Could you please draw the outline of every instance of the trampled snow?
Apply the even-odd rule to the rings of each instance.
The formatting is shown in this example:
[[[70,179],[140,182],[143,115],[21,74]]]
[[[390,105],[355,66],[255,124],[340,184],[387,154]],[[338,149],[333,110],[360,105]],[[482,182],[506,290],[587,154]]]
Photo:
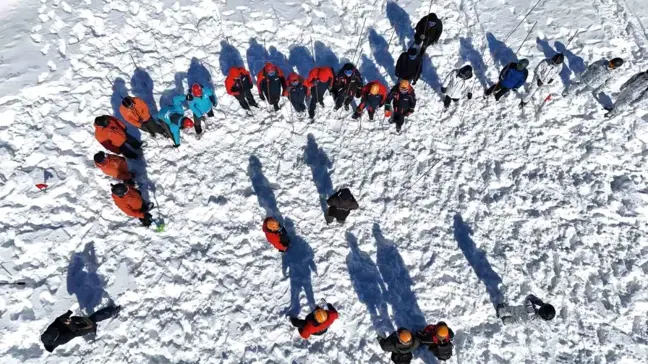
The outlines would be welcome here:
[[[399,2],[330,1],[90,0],[3,1],[0,5],[0,281],[27,281],[26,287],[0,286],[0,354],[3,363],[313,363],[389,363],[389,354],[382,353],[376,339],[402,325],[415,330],[444,319],[456,333],[454,363],[644,363],[648,357],[648,215],[647,112],[643,107],[606,120],[602,106],[613,101],[622,82],[648,67],[648,5],[640,0],[543,0],[508,38],[536,1],[510,0]],[[353,121],[346,112],[335,113],[329,97],[312,125],[296,116],[287,102],[276,116],[264,106],[249,118],[223,88],[225,70],[235,62],[256,73],[266,60],[305,75],[313,64],[335,66],[354,59],[366,79],[393,84],[394,61],[413,39],[413,25],[431,9],[445,22],[440,44],[429,49],[421,81],[415,86],[419,105],[398,136],[382,117]],[[110,180],[93,167],[92,155],[103,148],[93,139],[93,117],[117,112],[122,95],[130,93],[163,106],[174,95],[185,93],[192,81],[215,84],[219,107],[202,140],[189,130],[177,151],[144,135],[146,159],[133,163],[145,196],[158,206],[153,216],[166,222],[166,232],[157,233],[120,213],[111,201]],[[555,52],[564,52],[567,66],[551,90],[553,97],[536,117],[535,110],[547,93],[521,111],[515,94],[498,103],[482,100],[482,89],[495,80],[502,65],[518,58],[529,58],[532,67]],[[90,314],[111,301],[124,306],[121,317],[100,323],[96,337],[78,338],[48,354],[38,339],[48,324],[69,309]],[[562,98],[559,91],[592,61],[619,56],[627,60],[614,84],[602,94]],[[496,318],[493,304],[502,297],[517,305],[531,292],[559,309],[555,321],[527,327],[504,327]],[[442,113],[439,88],[447,73],[468,62],[475,67],[474,99],[455,112]],[[303,341],[289,323],[286,314],[305,316],[321,298],[336,305],[341,315],[325,335]],[[351,188],[361,205],[344,225],[325,225],[323,197],[342,185]],[[267,215],[283,216],[294,245],[283,257],[265,241],[260,224]],[[414,362],[435,363],[430,353],[419,351]],[[37,182],[50,185],[44,192],[35,188]]]

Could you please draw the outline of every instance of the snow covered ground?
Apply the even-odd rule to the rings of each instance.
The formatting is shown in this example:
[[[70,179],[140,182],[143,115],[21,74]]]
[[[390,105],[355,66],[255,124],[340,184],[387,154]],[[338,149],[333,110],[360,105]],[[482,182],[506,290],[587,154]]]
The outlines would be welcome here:
[[[375,338],[402,325],[414,329],[444,319],[456,332],[456,363],[644,363],[648,357],[648,134],[646,110],[636,110],[609,120],[591,94],[562,100],[560,84],[538,118],[531,107],[519,111],[514,94],[499,104],[482,100],[480,88],[496,78],[501,66],[517,57],[530,58],[532,66],[555,51],[564,52],[568,63],[560,81],[567,83],[590,62],[615,55],[627,59],[618,81],[598,99],[604,104],[614,100],[620,83],[648,67],[648,4],[639,0],[542,0],[517,30],[507,37],[536,1],[512,0],[438,0],[430,6],[445,22],[441,43],[429,50],[421,82],[415,86],[420,103],[399,137],[383,120],[357,122],[332,112],[331,98],[310,126],[284,107],[276,117],[263,110],[248,118],[222,87],[226,68],[237,62],[256,73],[267,59],[305,75],[314,62],[335,67],[354,58],[365,78],[393,83],[394,61],[414,36],[410,25],[429,11],[430,2],[341,1],[81,0],[3,1],[0,5],[0,247],[1,281],[27,281],[26,287],[0,286],[0,355],[5,363],[388,363],[389,355],[381,352]],[[166,231],[158,234],[121,214],[110,199],[110,181],[93,167],[91,157],[102,148],[93,138],[92,121],[96,115],[114,113],[126,91],[161,105],[196,81],[216,84],[220,109],[200,141],[189,131],[178,151],[167,148],[166,141],[148,141],[144,160],[133,164],[145,194],[160,207],[153,214],[167,223]],[[120,318],[100,324],[96,338],[79,338],[49,354],[42,347],[38,337],[55,317],[70,309],[94,312],[112,300],[125,307]],[[492,303],[502,295],[515,305],[530,291],[558,307],[555,321],[533,327],[503,327],[496,318]],[[446,73],[469,61],[476,69],[475,97],[464,110],[443,114],[438,90]],[[284,315],[305,314],[322,298],[336,305],[342,315],[325,336],[302,341]],[[350,186],[362,207],[342,226],[325,226],[322,197],[340,186]],[[283,256],[270,248],[260,229],[264,216],[283,216],[295,246]],[[419,351],[416,362],[435,363],[430,354]],[[33,186],[44,181],[51,186],[43,193]]]

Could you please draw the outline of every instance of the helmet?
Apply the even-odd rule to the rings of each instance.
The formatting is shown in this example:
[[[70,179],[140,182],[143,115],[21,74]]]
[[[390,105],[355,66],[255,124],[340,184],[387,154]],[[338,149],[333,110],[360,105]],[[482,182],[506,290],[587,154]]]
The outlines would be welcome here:
[[[314,312],[314,317],[316,321],[316,322],[320,323],[320,324],[325,322],[328,318],[328,313],[325,309],[321,308],[317,308]]]
[[[264,73],[270,76],[274,76],[276,74],[276,70],[278,68],[273,64],[269,62],[267,62],[264,67]]]
[[[557,53],[551,58],[551,62],[555,65],[558,65],[563,63],[564,59],[564,55],[561,53]]]
[[[398,339],[401,344],[410,344],[412,341],[412,335],[410,331],[404,328],[400,328],[397,332],[398,332]]]
[[[194,122],[190,119],[186,117],[184,119],[183,117],[182,126],[184,128],[190,128],[194,126]]]
[[[106,159],[106,156],[104,152],[102,150],[94,155],[94,162],[98,164],[102,164]]]
[[[117,196],[122,197],[128,192],[128,187],[126,184],[122,183],[117,183],[119,184],[112,185],[111,188],[112,193]]]
[[[624,62],[622,58],[615,58],[609,61],[609,68],[614,69],[620,67]]]
[[[526,59],[522,59],[517,62],[517,69],[521,71],[527,68],[529,64],[529,61]]]
[[[266,221],[266,227],[271,231],[275,232],[280,230],[280,224],[275,218],[271,217],[269,217]]]
[[[379,94],[380,90],[380,85],[376,83],[370,87],[369,94],[374,95],[375,95]]]
[[[539,316],[545,320],[552,320],[555,316],[556,312],[554,307],[550,304],[544,303],[540,308],[538,312]]]
[[[408,80],[401,80],[399,83],[399,87],[401,91],[408,91],[410,86],[410,84]]]
[[[130,109],[131,108],[134,106],[134,100],[129,96],[127,96],[122,99],[122,103],[121,104],[125,107]]]
[[[192,96],[197,97],[202,97],[203,93],[202,87],[200,84],[194,83],[191,88],[191,92]]]
[[[295,86],[299,85],[300,81],[300,76],[296,73],[292,72],[288,77],[288,81],[291,85]]]
[[[94,123],[96,126],[103,127],[107,127],[108,125],[108,118],[105,116],[98,116],[100,117],[96,117]]]
[[[447,339],[449,335],[449,330],[446,324],[444,323],[439,323],[436,328],[436,336],[441,339]]]
[[[418,51],[416,47],[412,47],[408,49],[407,54],[410,56],[416,56],[418,53]]]
[[[458,74],[459,77],[465,80],[470,79],[473,75],[473,70],[471,66],[470,65],[466,65],[459,69]]]

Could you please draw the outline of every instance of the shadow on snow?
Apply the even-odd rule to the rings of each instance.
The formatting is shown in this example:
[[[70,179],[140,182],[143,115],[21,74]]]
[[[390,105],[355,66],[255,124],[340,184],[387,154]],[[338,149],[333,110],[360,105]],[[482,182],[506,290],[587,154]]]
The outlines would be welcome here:
[[[314,254],[312,249],[308,243],[296,234],[293,221],[289,218],[285,218],[284,225],[290,240],[290,247],[282,256],[282,272],[284,277],[290,279],[291,295],[290,306],[284,309],[284,315],[295,317],[301,312],[300,295],[301,291],[303,290],[309,305],[309,312],[316,307],[312,286],[311,272],[317,273],[316,267],[314,261]]]
[[[104,289],[105,283],[103,278],[97,273],[98,263],[93,243],[89,243],[85,245],[83,252],[78,252],[73,255],[68,266],[67,281],[67,292],[72,295],[76,295],[80,309],[89,314],[95,312],[95,308],[100,304],[104,294],[107,294]]]
[[[329,172],[332,167],[332,163],[325,151],[320,147],[318,145],[312,133],[307,134],[307,143],[304,152],[304,161],[306,165],[310,167],[312,173],[312,177],[318,193],[322,212],[325,213],[327,209],[327,205],[326,200],[335,192],[332,183]]]

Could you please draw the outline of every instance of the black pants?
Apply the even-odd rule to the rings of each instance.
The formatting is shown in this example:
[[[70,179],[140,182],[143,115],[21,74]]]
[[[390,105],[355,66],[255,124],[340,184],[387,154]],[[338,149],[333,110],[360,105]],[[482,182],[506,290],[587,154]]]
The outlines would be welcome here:
[[[396,125],[396,129],[399,133],[405,121],[405,116],[402,112],[396,111],[393,114],[392,120]]]
[[[117,312],[117,308],[114,306],[110,306],[102,309],[92,314],[89,318],[91,320],[96,324],[98,322],[106,320],[114,316]]]
[[[236,98],[238,101],[241,107],[246,110],[250,110],[250,106],[257,106],[257,104],[252,93],[250,89],[246,90],[243,91],[243,92],[236,96]]]
[[[152,137],[156,137],[156,134],[160,134],[164,135],[164,130],[152,119],[149,120],[143,123],[141,129],[149,133]]]
[[[444,107],[446,108],[450,106],[451,102],[457,102],[460,100],[458,99],[453,99],[446,95],[444,99]]]
[[[330,206],[327,210],[325,216],[327,223],[331,223],[335,219],[340,223],[344,223],[346,219],[350,213],[350,210],[344,209],[339,208],[334,206]]]
[[[323,105],[324,95],[326,91],[326,89],[322,89],[322,87],[318,87],[317,85],[312,87],[311,88],[311,98],[308,113],[309,111],[309,116],[311,119],[314,118],[314,115],[316,108],[318,102],[322,107]]]
[[[200,135],[202,132],[202,126],[201,124],[204,117],[204,116],[199,118],[194,115],[193,119],[194,121],[194,127],[196,134]]]
[[[507,88],[502,86],[499,83],[492,86],[484,92],[486,96],[488,96],[495,92],[495,97],[496,101],[499,101],[499,99],[510,91],[511,90]]]
[[[369,117],[370,120],[373,120],[374,118],[375,113],[375,109],[372,107],[368,107],[367,110]]]
[[[306,324],[306,320],[298,319],[300,318],[291,317],[290,320],[291,324],[295,327],[299,329],[303,328]]]
[[[272,105],[275,111],[277,111],[281,108],[279,108],[280,94],[278,95],[268,94],[268,90],[264,88],[262,92],[266,99],[268,103]]]
[[[138,156],[135,150],[140,150],[142,143],[137,140],[131,135],[127,134],[125,143],[119,147],[120,153],[129,159],[137,159]]]
[[[306,111],[306,106],[304,102],[304,100],[298,101],[291,99],[291,103],[295,110],[295,111],[300,113]]]
[[[392,353],[391,358],[392,362],[396,364],[410,364],[413,358],[413,354],[411,353],[407,353],[403,354],[399,353]]]
[[[348,95],[347,93],[343,92],[338,92],[338,94],[335,100],[335,107],[336,111],[338,109],[344,104],[346,109],[349,105],[350,105],[353,100],[354,99],[352,95]]]

